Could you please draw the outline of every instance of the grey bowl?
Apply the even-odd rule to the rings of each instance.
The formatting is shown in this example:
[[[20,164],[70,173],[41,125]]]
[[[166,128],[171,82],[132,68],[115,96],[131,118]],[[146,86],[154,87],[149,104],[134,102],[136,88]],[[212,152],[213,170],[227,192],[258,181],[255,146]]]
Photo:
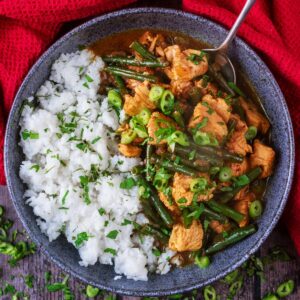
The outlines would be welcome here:
[[[291,120],[285,100],[272,74],[255,52],[240,39],[235,39],[229,54],[234,60],[239,69],[246,73],[262,100],[263,105],[270,119],[272,126],[272,137],[277,156],[277,161],[274,174],[269,181],[265,197],[266,201],[266,207],[263,215],[259,221],[257,233],[238,244],[214,256],[212,264],[205,271],[193,266],[178,268],[165,275],[150,275],[148,283],[141,281],[137,282],[123,278],[119,280],[114,280],[115,273],[111,266],[97,264],[86,268],[78,265],[79,257],[76,249],[62,237],[55,241],[50,243],[45,235],[40,230],[36,223],[32,209],[24,203],[23,194],[26,188],[19,178],[19,167],[23,158],[22,149],[18,146],[19,136],[19,129],[18,125],[22,101],[35,92],[48,76],[51,64],[56,60],[61,53],[76,51],[79,44],[87,44],[113,33],[129,29],[146,28],[166,29],[181,32],[214,45],[219,45],[226,33],[224,28],[204,18],[178,11],[158,8],[143,8],[118,11],[94,19],[78,27],[64,36],[48,49],[35,64],[30,71],[19,89],[11,110],[7,126],[5,141],[5,167],[7,182],[11,197],[19,216],[31,238],[49,257],[53,261],[65,271],[94,286],[117,293],[138,296],[159,296],[183,292],[204,286],[222,277],[239,266],[261,246],[277,223],[286,203],[292,182],[294,165],[294,140]]]

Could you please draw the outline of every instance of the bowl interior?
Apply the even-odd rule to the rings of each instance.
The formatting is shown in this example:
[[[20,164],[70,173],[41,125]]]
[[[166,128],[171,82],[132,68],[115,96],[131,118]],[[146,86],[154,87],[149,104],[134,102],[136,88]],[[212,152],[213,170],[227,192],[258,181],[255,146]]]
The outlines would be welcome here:
[[[44,252],[65,271],[93,285],[121,294],[150,296],[170,294],[193,289],[207,284],[221,277],[243,263],[251,254],[255,252],[273,229],[281,214],[286,201],[292,180],[294,160],[294,146],[293,135],[290,117],[282,94],[277,84],[269,70],[256,54],[243,42],[239,38],[234,41],[229,54],[234,60],[238,69],[246,74],[260,97],[272,125],[272,139],[277,155],[276,167],[273,175],[269,181],[265,197],[266,203],[264,214],[259,221],[257,233],[234,246],[214,256],[212,264],[205,270],[192,266],[181,269],[177,268],[165,275],[150,275],[148,282],[128,280],[124,278],[114,281],[115,274],[112,266],[96,264],[87,268],[78,265],[79,257],[77,250],[62,237],[50,243],[47,238],[40,230],[36,223],[32,209],[24,203],[23,194],[26,188],[18,176],[20,164],[23,158],[22,151],[18,145],[19,137],[19,129],[18,125],[22,101],[33,94],[48,77],[51,65],[61,53],[77,51],[79,45],[91,43],[108,35],[129,29],[146,28],[163,29],[180,32],[213,45],[219,45],[227,32],[220,26],[203,18],[173,10],[146,8],[120,11],[94,19],[77,28],[56,42],[39,60],[33,67],[24,81],[15,99],[10,115],[7,128],[5,146],[5,164],[7,180],[11,196],[17,211],[26,229],[34,241],[39,244]]]

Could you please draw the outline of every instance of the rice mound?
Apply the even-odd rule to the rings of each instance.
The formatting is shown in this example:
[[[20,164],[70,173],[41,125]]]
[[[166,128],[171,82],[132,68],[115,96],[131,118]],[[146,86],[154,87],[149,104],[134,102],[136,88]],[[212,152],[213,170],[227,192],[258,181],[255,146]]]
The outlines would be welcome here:
[[[69,54],[63,54],[53,63],[49,79],[39,89],[34,97],[30,97],[24,104],[20,124],[20,144],[26,157],[20,168],[20,176],[28,188],[24,195],[25,200],[32,208],[42,232],[52,241],[62,234],[78,249],[81,260],[79,264],[83,266],[93,265],[98,261],[103,264],[113,264],[116,274],[124,274],[127,278],[137,280],[147,280],[148,271],[166,274],[170,269],[169,259],[175,254],[170,249],[158,256],[154,255],[154,239],[150,236],[138,237],[133,231],[133,221],[142,224],[149,222],[141,212],[137,186],[127,190],[120,188],[120,182],[131,176],[129,171],[141,162],[138,158],[127,158],[119,154],[114,132],[119,127],[119,119],[115,111],[110,108],[106,96],[98,94],[101,79],[99,72],[105,67],[101,57],[95,57],[88,49]],[[124,118],[123,110],[120,115],[120,120]]]

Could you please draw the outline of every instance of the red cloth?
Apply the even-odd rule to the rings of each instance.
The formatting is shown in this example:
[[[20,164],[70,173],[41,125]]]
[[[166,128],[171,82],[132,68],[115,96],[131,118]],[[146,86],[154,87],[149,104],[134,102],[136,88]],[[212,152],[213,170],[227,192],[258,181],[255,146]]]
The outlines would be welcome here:
[[[98,15],[119,8],[135,1],[136,0],[119,0],[115,1],[107,0],[5,0],[0,2],[0,185],[5,184],[5,180],[3,162],[3,149],[5,125],[12,102],[18,87],[21,83],[28,70],[41,54],[51,43],[57,34],[64,22]]]
[[[253,47],[267,64],[275,76],[285,96],[291,115],[294,127],[296,144],[296,166],[293,186],[283,219],[288,229],[297,249],[300,255],[300,153],[299,149],[300,139],[300,6],[298,1],[290,0],[278,0],[274,1],[258,0],[250,12],[241,28],[239,30],[238,35]],[[245,2],[238,0],[207,0],[203,1],[197,0],[183,0],[183,8],[187,11],[207,17],[224,25],[228,28],[231,27]]]
[[[135,0],[39,0],[1,0],[0,5],[0,184],[5,184],[3,165],[3,143],[5,123],[16,91],[29,68],[39,56],[51,43],[64,22],[96,15],[115,9],[130,3]],[[296,143],[299,144],[300,138],[300,38],[300,7],[298,1],[290,0],[278,0],[274,1],[258,0],[240,30],[239,35],[257,51],[273,72],[288,102],[294,125]],[[185,10],[208,17],[228,27],[232,25],[244,2],[239,0],[183,0],[183,6]],[[285,214],[285,222],[300,254],[300,219],[299,215],[300,211],[300,154],[297,146],[296,170],[294,184]]]

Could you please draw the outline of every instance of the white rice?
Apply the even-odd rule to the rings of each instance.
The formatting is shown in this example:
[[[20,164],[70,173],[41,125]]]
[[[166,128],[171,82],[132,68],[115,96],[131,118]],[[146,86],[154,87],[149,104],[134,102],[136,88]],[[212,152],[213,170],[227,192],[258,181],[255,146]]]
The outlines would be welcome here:
[[[20,125],[21,146],[25,155],[25,159],[20,167],[20,178],[29,186],[24,196],[37,217],[37,222],[43,232],[53,241],[61,234],[65,235],[68,241],[77,247],[81,258],[80,265],[84,266],[93,265],[98,261],[103,264],[114,264],[115,272],[136,280],[147,280],[148,271],[164,274],[170,270],[169,258],[175,254],[169,250],[158,257],[153,254],[154,238],[146,235],[142,240],[133,234],[133,224],[124,225],[124,220],[134,221],[140,224],[149,222],[141,212],[137,187],[130,189],[120,189],[120,183],[129,176],[131,168],[140,163],[139,159],[125,157],[119,154],[113,133],[119,126],[118,116],[108,105],[107,98],[98,94],[100,79],[99,71],[103,69],[104,64],[101,58],[95,57],[87,50],[69,54],[62,54],[53,65],[49,79],[40,87],[35,96],[38,101],[38,107],[34,109],[27,105],[23,109]],[[91,170],[96,167],[101,174],[95,182],[88,182],[88,193],[84,192],[84,185],[80,181],[91,175]],[[106,236],[113,231],[117,232],[115,239]],[[35,139],[30,137],[26,138],[26,131],[35,134]],[[85,237],[78,246],[78,236]],[[70,122],[76,125],[68,131]],[[33,101],[34,97],[30,97],[29,101]]]

